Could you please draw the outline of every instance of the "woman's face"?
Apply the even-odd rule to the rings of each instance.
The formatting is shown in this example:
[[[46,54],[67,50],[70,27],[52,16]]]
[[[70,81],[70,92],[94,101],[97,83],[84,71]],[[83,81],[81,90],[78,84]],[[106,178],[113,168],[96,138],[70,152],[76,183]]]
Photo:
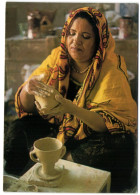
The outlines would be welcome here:
[[[86,63],[89,65],[91,58],[92,58],[95,51],[95,43],[96,43],[95,39],[95,35],[93,29],[91,25],[86,19],[82,18],[78,17],[80,18],[75,19],[71,27],[66,40],[66,46],[68,50],[68,52],[73,60],[78,63]]]

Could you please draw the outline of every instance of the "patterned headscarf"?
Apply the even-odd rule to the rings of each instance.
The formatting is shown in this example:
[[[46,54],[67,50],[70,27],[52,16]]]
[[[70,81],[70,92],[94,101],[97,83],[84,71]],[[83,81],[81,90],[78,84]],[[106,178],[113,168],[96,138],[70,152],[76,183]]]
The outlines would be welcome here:
[[[61,82],[62,85],[59,86],[59,90],[61,93],[61,94],[65,95],[66,93],[65,84],[66,86],[66,77],[69,72],[68,55],[66,45],[67,30],[68,31],[72,21],[76,15],[77,14],[81,12],[85,12],[89,14],[93,19],[96,23],[97,29],[98,27],[99,33],[100,42],[94,61],[94,68],[93,66],[94,72],[94,79],[93,77],[91,78],[95,80],[93,81],[91,80],[90,84],[93,85],[99,74],[102,62],[104,60],[105,54],[105,49],[107,48],[108,44],[109,33],[108,30],[108,25],[106,20],[104,16],[97,10],[92,8],[86,7],[82,8],[80,8],[70,13],[70,14],[63,28],[62,32],[61,45],[61,49],[60,62],[58,63],[59,67],[59,74],[58,79],[62,81],[63,79],[64,81],[64,86]],[[52,85],[54,81],[55,80],[50,78],[50,80],[48,84]],[[53,75],[52,78],[54,77]]]

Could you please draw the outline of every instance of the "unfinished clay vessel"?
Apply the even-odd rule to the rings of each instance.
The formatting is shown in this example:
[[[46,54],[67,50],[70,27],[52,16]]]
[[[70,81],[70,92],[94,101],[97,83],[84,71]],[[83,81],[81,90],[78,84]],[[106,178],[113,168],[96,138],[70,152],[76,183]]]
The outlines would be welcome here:
[[[46,109],[47,108],[49,110],[57,106],[58,104],[59,106],[59,102],[57,101],[56,101],[55,97],[56,94],[60,95],[60,94],[57,90],[53,89],[55,90],[55,95],[54,94],[50,94],[52,95],[44,98],[39,96],[35,96],[35,100],[40,104],[41,108],[42,109]]]
[[[58,167],[55,167],[55,163],[61,158],[63,157],[66,152],[66,148],[58,139],[54,138],[46,137],[48,138],[43,138],[35,141],[34,143],[34,147],[33,151],[30,152],[30,157],[34,162],[38,162],[42,164],[41,165],[36,171],[36,175],[41,179],[44,179],[48,181],[50,180],[51,181],[56,179],[60,177],[62,172],[62,169]]]

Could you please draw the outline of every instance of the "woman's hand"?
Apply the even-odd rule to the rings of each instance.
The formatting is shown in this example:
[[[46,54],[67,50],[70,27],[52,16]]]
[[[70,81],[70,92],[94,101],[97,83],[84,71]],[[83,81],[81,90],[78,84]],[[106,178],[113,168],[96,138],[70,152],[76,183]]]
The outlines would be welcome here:
[[[44,119],[48,119],[48,120],[53,117],[53,115],[47,114],[48,110],[49,109],[42,109],[39,103],[40,102],[35,101],[35,104],[37,109],[40,113],[42,115],[48,115],[44,117],[46,118]],[[45,113],[45,111],[46,111],[46,112]]]
[[[25,112],[36,112],[35,101],[35,96],[42,97],[42,98],[45,97],[43,98],[47,97],[51,97],[50,96],[53,92],[54,91],[53,87],[46,85],[42,82],[41,83],[42,78],[43,80],[44,74],[37,76],[33,76],[32,78],[28,80],[22,89],[20,93],[20,100],[23,108]]]
[[[73,103],[71,100],[64,98],[63,97],[59,95],[55,95],[55,99],[59,102],[59,107],[55,108],[56,109],[52,111],[58,112],[57,111],[63,114],[68,113],[74,115],[76,114],[76,110],[77,106],[74,104]]]
[[[27,83],[24,87],[24,89],[29,95],[34,97],[34,100],[36,96],[38,96],[44,98],[46,102],[46,106],[42,108],[39,102],[35,100],[34,104],[35,102],[36,107],[42,115],[50,115],[52,116],[61,115],[61,116],[65,114],[66,113],[74,114],[76,105],[73,104],[72,101],[69,100],[62,97],[62,96],[56,89],[51,86],[45,84],[40,80],[44,77],[41,75],[39,76],[33,76]],[[28,107],[30,106],[28,103]]]
[[[36,105],[38,109],[42,114],[47,115],[47,114],[55,116],[56,115],[61,115],[61,116],[65,114],[66,113],[74,114],[76,105],[73,104],[72,101],[69,100],[65,98],[64,99],[60,93],[58,96],[58,91],[56,95],[55,93],[55,98],[58,103],[56,106],[49,110],[47,109],[49,108],[45,108],[41,109],[40,104],[39,106],[38,102],[35,102]]]
[[[24,88],[28,94],[36,96],[45,97],[47,97],[51,95],[51,92],[52,94],[54,90],[53,87],[47,85],[42,82],[41,81],[42,77],[43,79],[43,75],[38,75],[40,76],[33,76],[27,83]]]

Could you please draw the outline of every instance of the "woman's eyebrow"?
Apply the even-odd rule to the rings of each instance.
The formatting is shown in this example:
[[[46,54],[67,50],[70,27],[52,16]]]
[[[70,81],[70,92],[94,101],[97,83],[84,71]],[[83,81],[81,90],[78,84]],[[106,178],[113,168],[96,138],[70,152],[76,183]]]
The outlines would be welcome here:
[[[77,31],[71,28],[70,29],[70,30],[75,31]]]

